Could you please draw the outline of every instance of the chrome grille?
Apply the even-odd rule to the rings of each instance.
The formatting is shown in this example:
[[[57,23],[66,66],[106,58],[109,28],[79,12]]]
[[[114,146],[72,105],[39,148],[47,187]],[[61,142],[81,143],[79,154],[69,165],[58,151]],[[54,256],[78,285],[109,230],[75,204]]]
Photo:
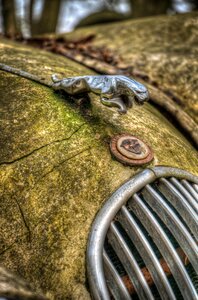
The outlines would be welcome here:
[[[197,216],[198,208],[198,178],[182,170],[165,167],[158,167],[146,170],[134,177],[117,190],[106,203],[97,216],[91,231],[87,253],[88,263],[88,271],[90,286],[94,299],[138,299],[153,299],[198,299],[197,289],[198,285],[198,249],[197,245],[198,235],[198,220]]]

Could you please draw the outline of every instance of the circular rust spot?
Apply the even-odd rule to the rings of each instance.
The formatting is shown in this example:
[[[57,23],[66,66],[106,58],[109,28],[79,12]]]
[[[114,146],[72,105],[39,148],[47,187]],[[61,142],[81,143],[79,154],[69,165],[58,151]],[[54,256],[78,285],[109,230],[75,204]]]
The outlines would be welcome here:
[[[150,147],[143,141],[136,137],[129,134],[122,134],[115,136],[111,139],[110,146],[111,153],[114,155],[117,160],[124,164],[133,166],[137,165],[141,165],[149,163],[153,158],[153,153]]]

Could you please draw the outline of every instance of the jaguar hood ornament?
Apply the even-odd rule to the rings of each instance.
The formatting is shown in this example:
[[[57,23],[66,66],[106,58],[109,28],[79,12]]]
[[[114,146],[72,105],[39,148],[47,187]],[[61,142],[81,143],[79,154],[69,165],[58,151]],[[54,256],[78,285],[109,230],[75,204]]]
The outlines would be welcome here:
[[[132,107],[134,102],[140,105],[149,100],[149,94],[147,88],[142,84],[128,77],[120,75],[105,75],[83,76],[67,78],[59,79],[57,77],[54,73],[52,77],[53,84],[52,85],[53,89],[58,90],[63,90],[69,94],[73,95],[85,92],[92,92],[100,95],[101,102],[105,105],[110,106],[114,106],[118,107],[118,112],[122,114],[126,113],[128,109]]]
[[[149,94],[147,88],[142,84],[128,77],[120,75],[89,75],[85,76],[71,77],[60,79],[54,73],[51,77],[53,82],[47,82],[43,79],[37,76],[27,72],[10,66],[2,63],[0,63],[0,69],[20,76],[26,78],[44,85],[54,89],[55,90],[63,90],[67,93],[71,95],[79,94],[85,92],[87,93],[92,92],[100,95],[101,102],[105,105],[110,106],[114,106],[118,107],[118,112],[121,114],[127,113],[127,109],[131,108],[134,102],[140,105],[149,100]]]

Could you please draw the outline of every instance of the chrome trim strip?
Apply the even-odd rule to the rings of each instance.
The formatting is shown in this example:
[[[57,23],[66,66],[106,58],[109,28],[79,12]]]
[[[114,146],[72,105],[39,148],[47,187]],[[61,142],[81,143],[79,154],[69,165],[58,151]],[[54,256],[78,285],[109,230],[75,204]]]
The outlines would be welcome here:
[[[188,191],[176,178],[172,177],[171,176],[170,181],[188,201],[197,214],[198,214],[198,205],[195,200],[194,198]]]
[[[119,221],[128,234],[129,237],[132,241],[134,245],[137,245],[137,249],[145,263],[148,270],[149,270],[152,277],[154,281],[160,295],[162,299],[167,300],[167,298],[172,300],[176,299],[173,291],[162,268],[160,263],[148,241],[145,237],[136,221],[135,220],[125,206],[123,206],[117,216]]]
[[[147,184],[152,182],[158,178],[162,177],[170,177],[175,176],[175,177],[188,180],[197,185],[193,185],[194,189],[198,191],[198,177],[195,176],[183,170],[169,167],[155,167],[151,169],[147,169],[133,177],[128,181],[124,184],[116,191],[111,196],[100,210],[97,215],[93,223],[88,242],[87,247],[87,268],[88,276],[90,287],[91,292],[95,300],[110,300],[109,292],[105,280],[103,266],[103,261],[102,257],[104,241],[106,236],[109,225],[112,220],[119,210],[135,192],[137,192]]]
[[[105,273],[107,277],[110,280],[107,280],[107,285],[115,299],[122,300],[131,300],[130,294],[129,293],[118,273],[108,256],[105,250],[103,252],[103,256]]]
[[[167,179],[163,178],[161,178],[160,180],[159,178],[159,183],[158,187],[160,191],[174,207],[182,217],[191,231],[195,237],[198,242],[198,220],[197,215],[191,206],[188,202],[183,196]]]
[[[111,224],[109,230],[107,234],[108,240],[111,245],[119,258],[127,273],[140,299],[145,300],[155,300],[142,272],[136,261],[135,257],[134,257],[122,236],[119,232],[114,222],[111,222]]]
[[[149,233],[152,238],[159,249],[163,257],[166,261],[173,275],[182,294],[186,300],[192,300],[197,299],[198,295],[182,262],[167,236],[159,223],[154,216],[148,209],[139,196],[136,193],[129,201],[129,205],[130,207]]]
[[[194,240],[191,235],[181,221],[174,212],[158,193],[149,185],[146,185],[142,192],[145,200],[149,205],[157,214],[160,218],[165,224],[183,249],[197,273],[198,273],[198,248],[197,244]]]
[[[184,170],[177,168],[162,166],[156,166],[158,167],[154,167],[150,169],[155,173],[157,179],[158,178],[165,177],[163,178],[171,177],[175,177],[181,179],[185,179],[192,182],[197,184],[198,186],[198,176],[196,176]]]

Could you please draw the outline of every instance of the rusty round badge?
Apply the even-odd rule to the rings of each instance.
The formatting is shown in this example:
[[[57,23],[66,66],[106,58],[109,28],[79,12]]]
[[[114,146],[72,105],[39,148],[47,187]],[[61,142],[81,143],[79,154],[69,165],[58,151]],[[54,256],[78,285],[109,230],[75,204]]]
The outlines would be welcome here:
[[[117,160],[124,164],[131,165],[131,166],[147,164],[148,163],[153,159],[153,153],[151,149],[145,142],[134,136],[124,133],[126,134],[122,134],[115,136],[111,139],[110,146],[111,153],[114,155]]]

